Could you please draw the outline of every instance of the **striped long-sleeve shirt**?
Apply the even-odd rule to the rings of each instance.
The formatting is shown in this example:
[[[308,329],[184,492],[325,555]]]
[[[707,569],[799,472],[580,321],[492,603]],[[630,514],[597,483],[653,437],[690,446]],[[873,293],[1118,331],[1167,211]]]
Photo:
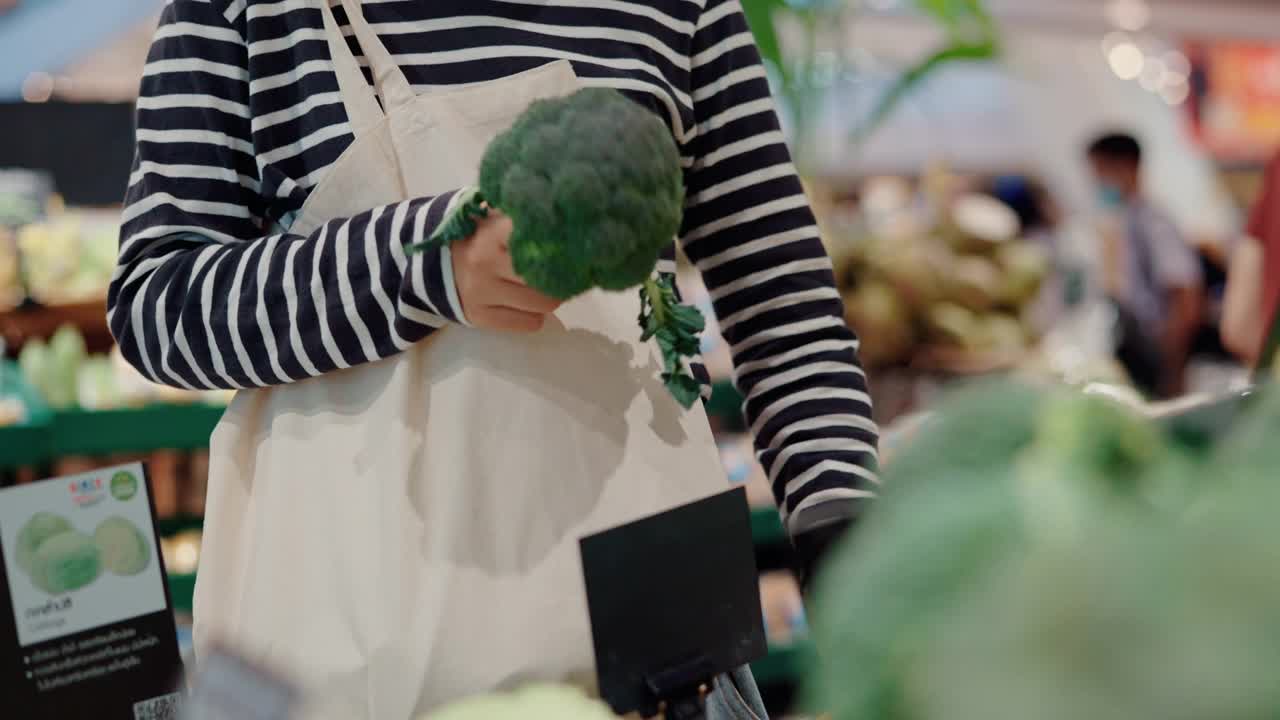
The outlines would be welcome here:
[[[109,295],[110,326],[127,359],[148,377],[165,384],[198,388],[250,388],[286,383],[395,354],[458,318],[444,255],[405,256],[403,246],[431,234],[450,198],[417,198],[328,223],[306,236],[288,230],[307,197],[352,139],[325,38],[319,0],[169,0],[151,48],[138,100],[136,161],[128,189],[118,266]],[[779,127],[764,70],[737,0],[363,0],[364,14],[418,91],[494,79],[564,57],[586,84],[616,87],[662,116],[679,142],[686,167],[687,205],[681,244],[707,281],[724,336],[732,347],[738,384],[760,455],[792,533],[853,514],[874,483],[876,434],[855,338],[845,325],[830,265]],[[340,4],[332,2],[340,26],[348,27]]]

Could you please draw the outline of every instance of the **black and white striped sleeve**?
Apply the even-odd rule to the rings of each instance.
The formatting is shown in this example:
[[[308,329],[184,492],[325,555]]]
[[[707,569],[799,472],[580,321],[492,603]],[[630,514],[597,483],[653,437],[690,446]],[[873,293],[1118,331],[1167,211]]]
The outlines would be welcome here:
[[[108,297],[109,325],[126,359],[152,380],[168,385],[205,389],[230,389],[281,384],[393,355],[461,315],[445,253],[405,254],[403,246],[427,236],[443,216],[452,194],[402,202],[327,223],[308,236],[266,233],[266,207],[253,145],[247,51],[241,35],[211,3],[201,0],[173,0],[167,4],[148,59],[138,102],[136,157],[126,199],[118,260]]]
[[[759,54],[737,0],[708,0],[695,32],[691,67],[696,129],[685,148],[688,192],[683,247],[705,278],[723,332],[734,357],[736,381],[746,399],[745,410],[762,464],[767,472],[787,528],[795,537],[815,527],[850,519],[876,484],[878,431],[872,420],[866,377],[857,360],[857,340],[845,322],[830,263],[784,140]]]

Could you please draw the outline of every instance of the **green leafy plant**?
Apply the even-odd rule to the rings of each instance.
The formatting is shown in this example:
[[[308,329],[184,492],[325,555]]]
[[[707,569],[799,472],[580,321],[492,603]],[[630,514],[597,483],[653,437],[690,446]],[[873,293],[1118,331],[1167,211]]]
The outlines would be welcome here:
[[[511,129],[495,138],[486,149],[481,163],[479,185],[459,194],[448,217],[426,242],[409,247],[414,251],[442,247],[473,235],[479,221],[495,208],[511,218],[513,225],[510,248],[514,269],[531,288],[556,299],[568,300],[594,288],[617,292],[639,287],[642,310],[638,320],[644,340],[655,339],[662,353],[664,384],[683,407],[691,407],[699,397],[699,385],[684,362],[697,352],[704,320],[698,309],[681,305],[672,279],[655,272],[660,253],[672,245],[682,222],[684,193],[679,151],[666,125],[655,115],[611,88],[586,88],[564,97],[536,101],[519,117]]]
[[[784,94],[798,113],[803,115],[815,94],[808,86],[808,77],[812,74],[817,33],[846,11],[849,3],[836,0],[743,0],[743,7],[762,55],[775,69]],[[866,118],[855,127],[855,137],[862,140],[883,123],[906,97],[939,69],[957,62],[986,61],[998,56],[1000,49],[997,26],[981,0],[914,0],[915,7],[933,21],[943,32],[942,44],[905,69],[875,103]],[[778,16],[789,16],[800,21],[804,31],[804,41],[797,61],[790,63],[784,60],[781,43],[773,23]]]

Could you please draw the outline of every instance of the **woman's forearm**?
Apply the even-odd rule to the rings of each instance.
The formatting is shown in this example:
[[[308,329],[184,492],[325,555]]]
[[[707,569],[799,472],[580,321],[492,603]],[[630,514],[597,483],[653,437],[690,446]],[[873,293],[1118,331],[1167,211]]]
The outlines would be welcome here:
[[[326,223],[307,236],[285,234],[224,243],[196,233],[152,237],[154,224],[126,224],[117,271],[108,298],[110,327],[126,358],[150,379],[163,384],[208,389],[231,389],[282,384],[394,355],[457,317],[446,254],[439,252],[406,256],[403,245],[421,240],[443,217],[450,195],[407,201]]]

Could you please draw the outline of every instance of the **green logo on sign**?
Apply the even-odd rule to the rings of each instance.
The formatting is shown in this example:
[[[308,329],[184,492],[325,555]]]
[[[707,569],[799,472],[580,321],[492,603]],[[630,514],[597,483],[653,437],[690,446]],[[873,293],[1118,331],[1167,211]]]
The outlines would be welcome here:
[[[134,497],[137,491],[138,483],[134,474],[128,471],[119,471],[112,476],[110,483],[110,491],[113,497],[121,501],[127,501]]]

